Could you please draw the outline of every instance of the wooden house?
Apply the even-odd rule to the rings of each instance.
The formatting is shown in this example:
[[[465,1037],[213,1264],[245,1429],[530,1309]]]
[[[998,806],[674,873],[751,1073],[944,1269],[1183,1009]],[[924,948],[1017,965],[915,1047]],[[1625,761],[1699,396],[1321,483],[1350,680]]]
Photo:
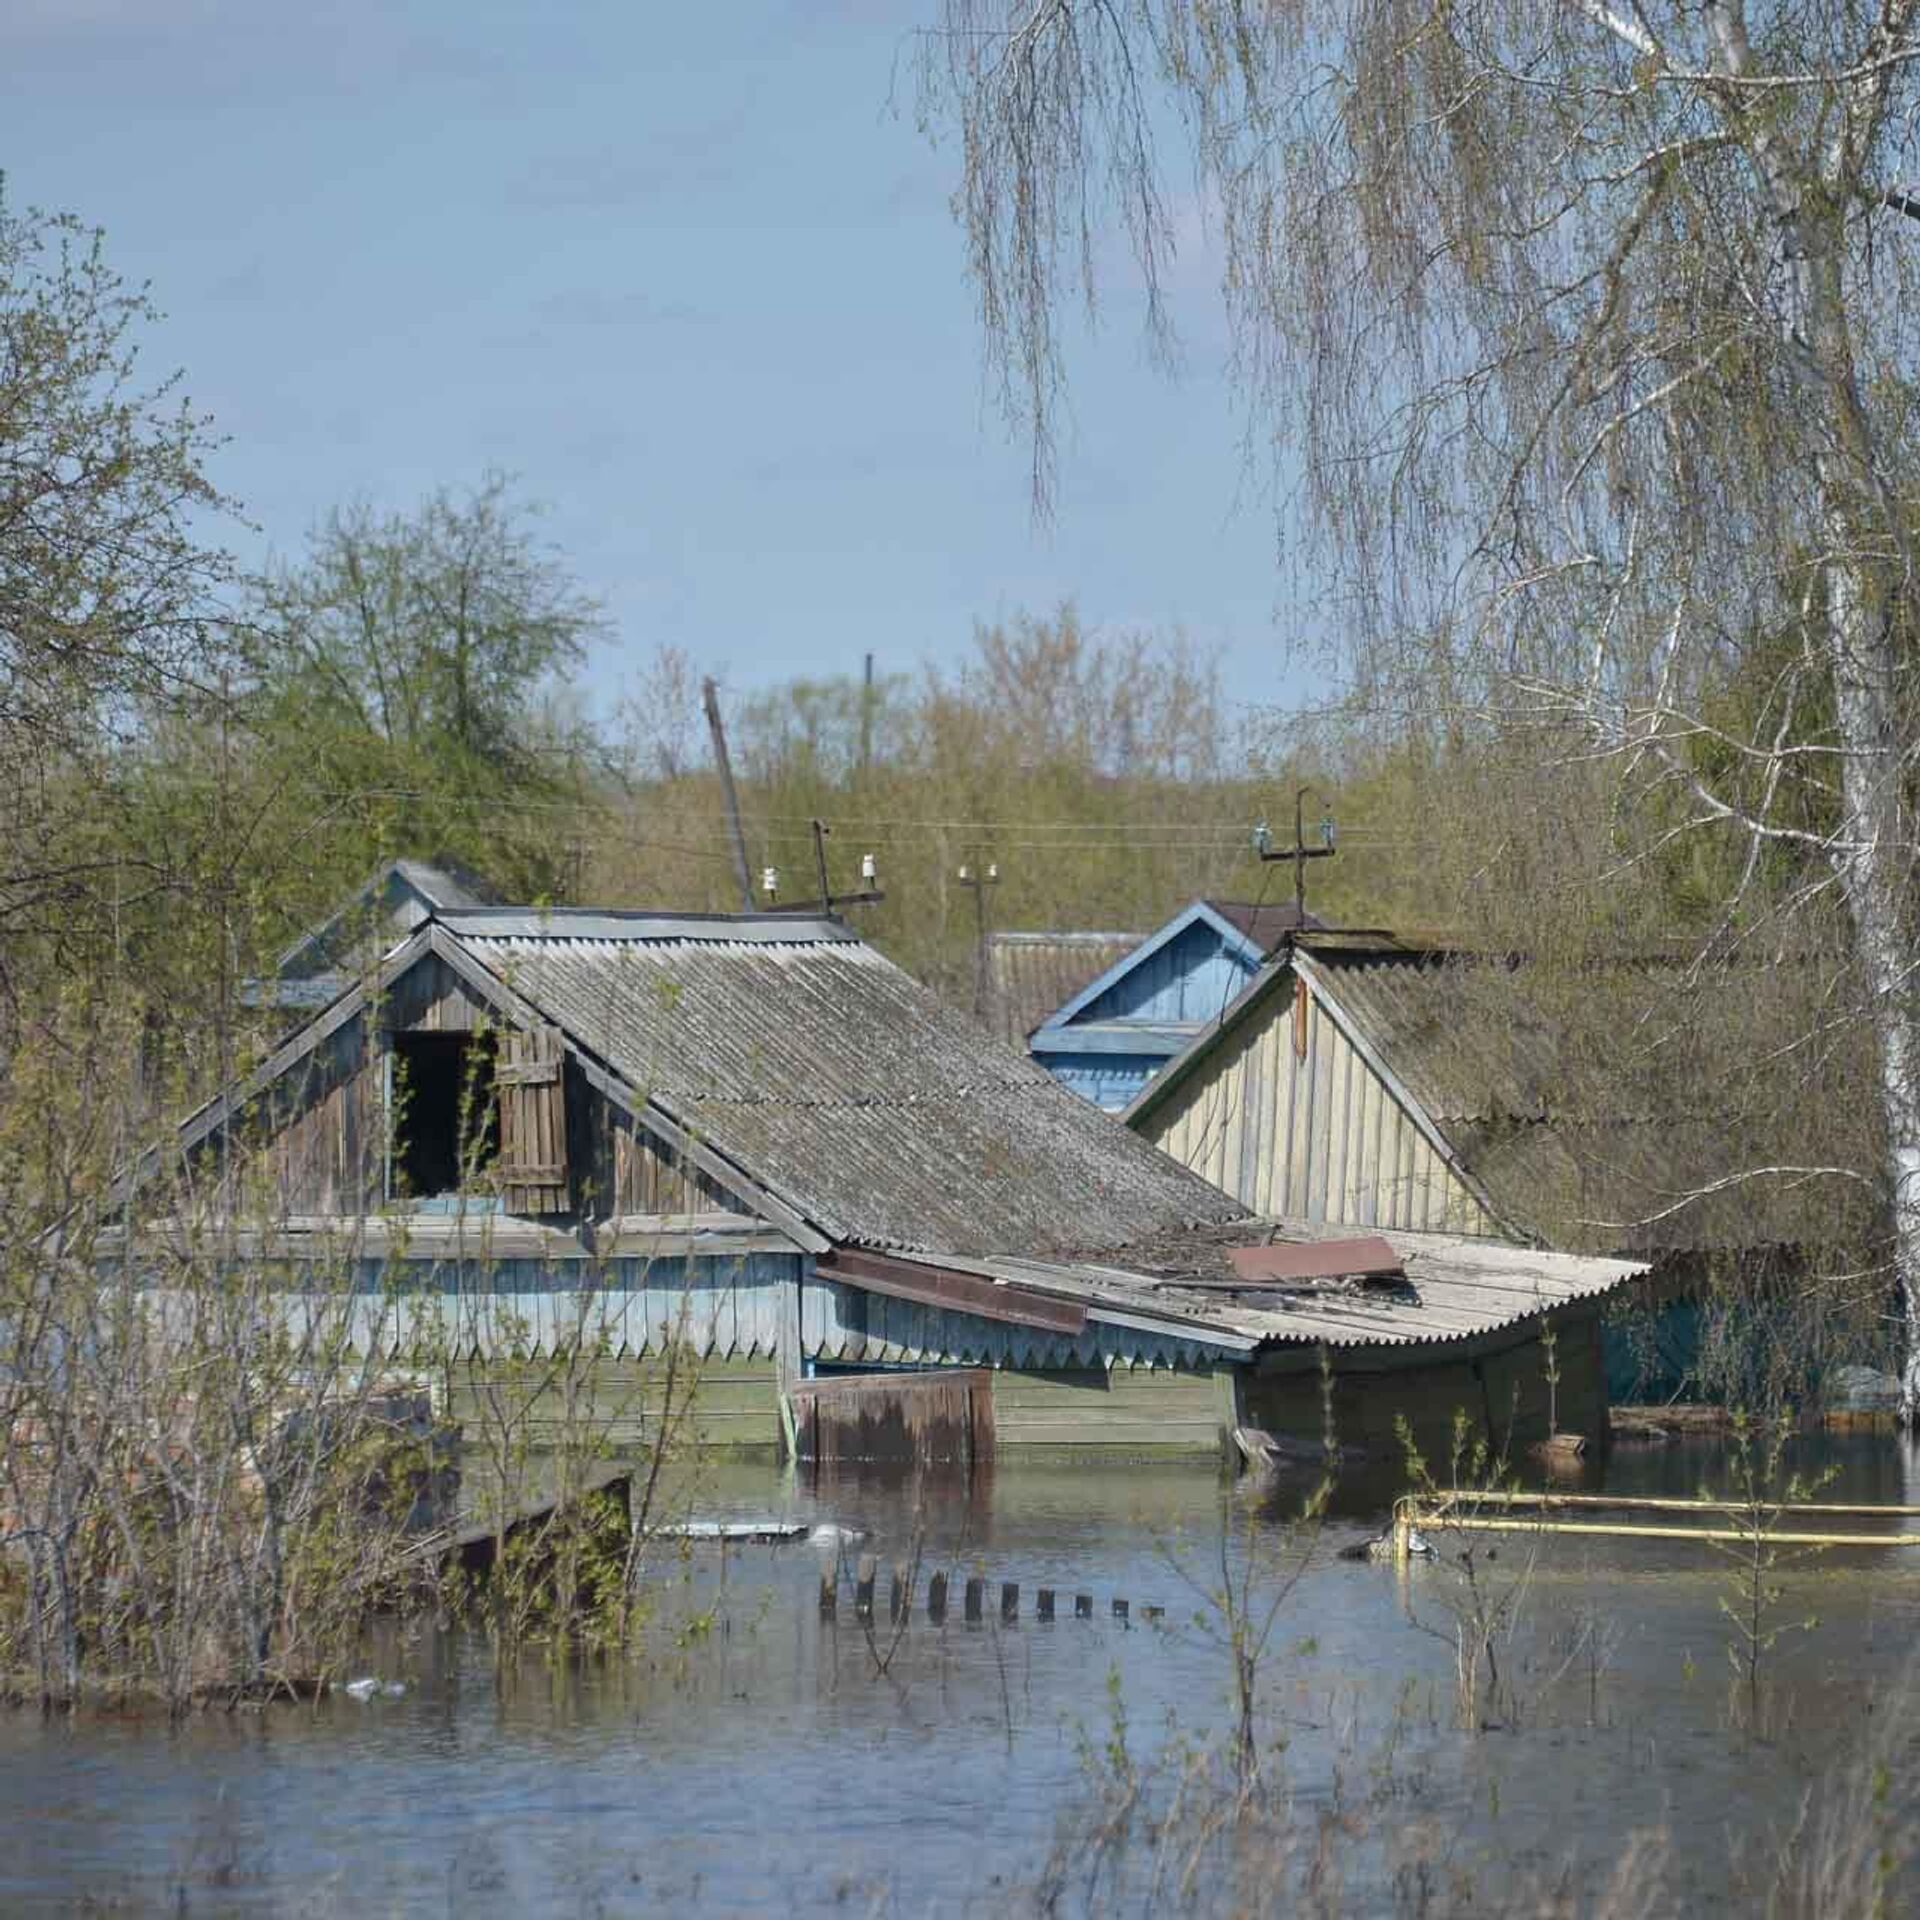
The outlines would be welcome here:
[[[1753,1046],[1752,1033],[1801,1031],[1808,1023],[1785,999],[1823,989],[1762,967],[1697,983],[1694,968],[1658,957],[1586,965],[1558,978],[1518,956],[1474,954],[1374,933],[1306,930],[1293,935],[1210,1026],[1126,1110],[1128,1126],[1247,1207],[1330,1231],[1411,1230],[1638,1258],[1650,1266],[1642,1304],[1702,1297],[1737,1272],[1754,1296],[1815,1260],[1818,1245],[1859,1246],[1872,1240],[1857,1182],[1829,1183],[1824,1201],[1802,1180],[1746,1179],[1745,1169],[1872,1164],[1873,1144],[1835,1090],[1842,1072],[1826,1057],[1809,1070],[1829,1077],[1809,1085],[1798,1051]],[[1632,1373],[1614,1340],[1614,1377]]]
[[[698,1433],[711,1446],[803,1446],[821,1382],[892,1369],[909,1396],[916,1376],[969,1371],[967,1406],[994,1448],[1214,1449],[1258,1407],[1317,1435],[1322,1355],[1334,1371],[1344,1440],[1390,1444],[1394,1411],[1413,1404],[1438,1422],[1456,1401],[1527,1436],[1548,1417],[1512,1360],[1547,1323],[1567,1328],[1568,1402],[1598,1432],[1582,1330],[1637,1266],[1491,1245],[1448,1233],[1398,1233],[1362,1260],[1310,1228],[1266,1220],[1060,1085],[828,918],[438,908],[180,1131],[184,1160],[224,1170],[230,1243],[271,1268],[297,1321],[327,1289],[350,1288],[356,1351],[400,1369],[431,1353],[471,1385],[512,1356],[589,1349],[612,1394],[657,1382],[670,1356],[698,1360]]]
[[[1292,902],[1273,906],[1197,899],[1154,933],[1126,947],[1030,1028],[1025,1037],[1029,1054],[1063,1084],[1105,1110],[1120,1111],[1128,1106],[1171,1059],[1185,1051],[1238,997],[1280,943],[1300,924]]]

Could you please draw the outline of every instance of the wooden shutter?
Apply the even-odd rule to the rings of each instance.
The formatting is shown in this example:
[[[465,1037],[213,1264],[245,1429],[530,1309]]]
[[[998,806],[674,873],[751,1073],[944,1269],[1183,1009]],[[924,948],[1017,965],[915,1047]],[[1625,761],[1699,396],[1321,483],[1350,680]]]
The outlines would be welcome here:
[[[500,1109],[500,1149],[495,1170],[505,1208],[510,1213],[536,1215],[566,1212],[569,1204],[563,1041],[558,1028],[545,1026],[502,1033],[495,1075]]]

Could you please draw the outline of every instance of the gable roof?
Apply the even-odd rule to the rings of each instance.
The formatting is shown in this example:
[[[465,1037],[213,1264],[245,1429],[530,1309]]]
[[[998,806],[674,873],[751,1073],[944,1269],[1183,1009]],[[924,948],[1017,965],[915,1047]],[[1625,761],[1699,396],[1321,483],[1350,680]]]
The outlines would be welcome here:
[[[776,914],[734,916],[479,908],[437,912],[393,953],[370,985],[378,992],[432,950],[509,1020],[556,1025],[594,1083],[778,1221],[804,1225],[803,1242],[956,1253],[1102,1249],[1245,1215],[1245,1209],[1087,1104],[937,998],[835,920]],[[357,986],[280,1051],[268,1068],[288,1072],[312,1037],[338,1026],[366,990]]]
[[[1515,1232],[1563,1248],[1649,1251],[1758,1248],[1807,1242],[1810,1216],[1806,1180],[1743,1177],[1754,1167],[1862,1163],[1863,1141],[1840,1141],[1850,1122],[1740,1040],[1746,1003],[1723,991],[1688,1001],[1685,1023],[1660,1050],[1634,1046],[1628,1033],[1654,997],[1679,986],[1689,971],[1666,958],[1619,960],[1558,981],[1521,959],[1401,941],[1385,933],[1304,930],[1135,1100],[1122,1117],[1135,1126],[1263,1017],[1298,977],[1493,1217]],[[1739,974],[1744,994],[1769,992],[1769,973],[1753,968]]]
[[[1029,1034],[1061,1005],[1138,946],[1143,936],[1134,932],[1065,931],[1013,931],[992,934],[988,948],[988,1023],[1003,1040],[1022,1048]]]
[[[1078,1017],[1125,979],[1195,926],[1206,926],[1218,936],[1223,950],[1251,969],[1258,967],[1265,955],[1254,939],[1209,901],[1197,899],[1107,967],[1044,1020],[1033,1032],[1035,1043],[1072,1025]]]
[[[1271,955],[1289,935],[1297,931],[1323,928],[1327,924],[1310,912],[1303,913],[1294,901],[1250,903],[1208,898],[1205,904],[1234,927],[1264,954]]]
[[[269,1004],[321,1007],[343,990],[369,940],[384,948],[442,909],[471,909],[495,902],[499,898],[484,880],[457,862],[396,858],[385,863],[331,915],[293,940],[276,961],[274,979],[255,988],[257,997]]]

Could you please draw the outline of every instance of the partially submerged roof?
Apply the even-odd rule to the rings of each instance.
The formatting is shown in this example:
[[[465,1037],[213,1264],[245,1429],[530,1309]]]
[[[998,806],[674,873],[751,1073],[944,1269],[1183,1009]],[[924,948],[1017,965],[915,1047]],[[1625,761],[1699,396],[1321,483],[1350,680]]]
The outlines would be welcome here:
[[[1470,1339],[1611,1291],[1644,1270],[1629,1261],[1571,1257],[1434,1234],[1387,1234],[1401,1271],[1371,1242],[1251,1277],[1241,1248],[1327,1239],[1322,1229],[1253,1220],[1239,1204],[1073,1094],[923,988],[835,919],[790,915],[713,915],[478,907],[437,911],[259,1070],[188,1123],[185,1144],[206,1138],[417,966],[439,963],[510,1022],[555,1025],[590,1081],[671,1140],[698,1146],[702,1169],[734,1179],[747,1204],[857,1285],[1053,1330],[1099,1318],[1237,1355],[1271,1345],[1401,1346]]]
[[[1000,1037],[1019,1048],[1042,1021],[1140,944],[1142,935],[1132,932],[1070,931],[1012,931],[991,935],[988,950],[988,1023]]]
[[[1381,1234],[1401,1259],[1402,1274],[1393,1282],[1246,1284],[1232,1266],[1232,1251],[1253,1244],[1310,1245],[1347,1231],[1270,1220],[1199,1229],[1163,1243],[1129,1248],[1123,1263],[998,1257],[944,1260],[938,1265],[1052,1299],[1078,1302],[1095,1316],[1148,1327],[1164,1324],[1190,1338],[1245,1350],[1275,1346],[1353,1348],[1457,1343],[1500,1332],[1578,1303],[1599,1303],[1648,1271],[1636,1260],[1563,1254],[1456,1236],[1392,1231]]]

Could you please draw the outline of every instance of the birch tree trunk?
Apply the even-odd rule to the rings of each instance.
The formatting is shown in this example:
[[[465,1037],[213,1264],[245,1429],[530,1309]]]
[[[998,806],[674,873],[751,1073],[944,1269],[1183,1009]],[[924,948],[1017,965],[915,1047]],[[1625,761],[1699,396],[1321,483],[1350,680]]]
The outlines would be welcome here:
[[[1866,165],[1886,107],[1892,67],[1871,64],[1902,49],[1915,10],[1911,0],[1888,0],[1856,63],[1862,70],[1841,89],[1833,129],[1816,155],[1797,152],[1743,101],[1728,109],[1729,123],[1749,142],[1769,200],[1787,270],[1786,358],[1800,374],[1817,475],[1828,657],[1832,682],[1842,805],[1832,856],[1854,927],[1858,962],[1870,1013],[1885,1131],[1892,1260],[1906,1327],[1899,1415],[1909,1429],[1920,1419],[1920,1037],[1910,985],[1908,847],[1903,790],[1906,753],[1900,727],[1900,600],[1914,591],[1909,544],[1860,385],[1845,277],[1845,213],[1862,199]],[[1751,80],[1753,65],[1742,0],[1718,0],[1708,10],[1717,61],[1729,80]]]

